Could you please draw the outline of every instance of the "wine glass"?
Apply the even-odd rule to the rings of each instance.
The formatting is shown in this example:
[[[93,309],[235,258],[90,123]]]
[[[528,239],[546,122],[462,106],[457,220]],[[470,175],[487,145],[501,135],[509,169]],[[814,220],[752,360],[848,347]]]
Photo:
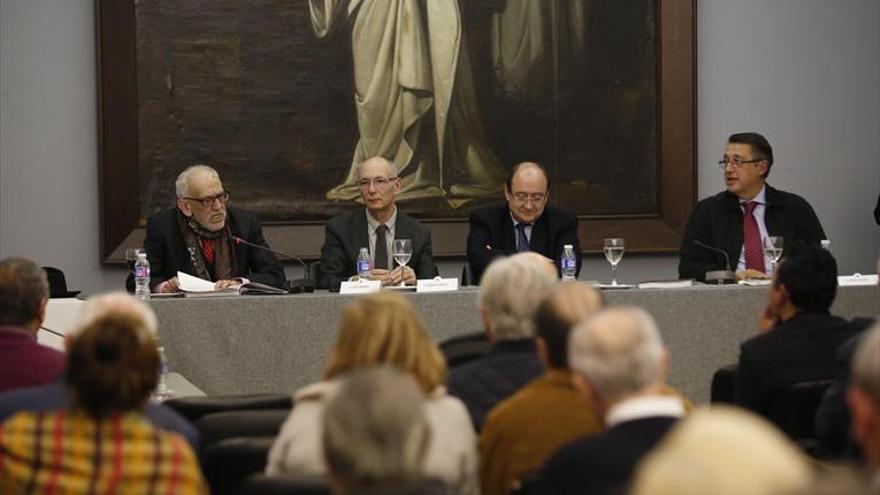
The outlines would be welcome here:
[[[775,272],[778,260],[779,260],[783,252],[784,241],[782,236],[768,236],[763,238],[763,252],[765,257],[771,259],[771,268],[768,274],[772,276]]]
[[[612,269],[612,285],[618,285],[616,271],[618,263],[621,261],[625,250],[623,238],[606,238],[604,241],[604,253],[607,260],[611,265]]]
[[[392,247],[392,254],[395,261],[401,268],[401,278],[400,287],[405,287],[405,281],[403,272],[412,255],[412,243],[411,239],[394,239]]]

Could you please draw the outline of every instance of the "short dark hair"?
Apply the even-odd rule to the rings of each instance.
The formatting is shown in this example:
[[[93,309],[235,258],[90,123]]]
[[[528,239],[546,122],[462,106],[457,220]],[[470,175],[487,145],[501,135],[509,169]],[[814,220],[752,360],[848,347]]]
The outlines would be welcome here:
[[[602,295],[585,284],[557,284],[539,306],[535,315],[536,336],[544,341],[547,351],[548,365],[553,368],[568,368],[568,339],[572,328],[604,305]]]
[[[0,325],[21,325],[34,321],[39,315],[41,300],[48,298],[49,290],[46,272],[32,261],[22,257],[12,257],[0,261]]]
[[[530,166],[534,166],[538,168],[543,174],[547,182],[547,189],[549,192],[550,186],[550,179],[546,169],[543,165],[535,161],[525,161],[518,163],[512,167],[509,175],[506,182],[506,186],[508,191],[512,192],[512,180],[519,170],[521,168],[526,165]]]
[[[733,133],[728,139],[728,143],[733,144],[745,144],[750,145],[753,154],[756,159],[767,161],[767,171],[762,177],[766,179],[773,164],[773,153],[772,148],[767,139],[761,134],[754,132]]]
[[[838,283],[837,278],[837,264],[831,253],[818,245],[797,242],[790,246],[786,246],[786,253],[778,267],[774,283],[785,288],[792,304],[800,311],[810,310],[828,312],[835,298]]]

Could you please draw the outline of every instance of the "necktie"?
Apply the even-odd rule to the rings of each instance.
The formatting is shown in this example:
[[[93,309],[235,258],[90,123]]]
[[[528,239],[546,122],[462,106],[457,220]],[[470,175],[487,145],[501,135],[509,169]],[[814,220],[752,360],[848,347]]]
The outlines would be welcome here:
[[[526,237],[525,228],[531,224],[520,223],[516,225],[517,236],[516,245],[517,252],[522,252],[529,251],[529,241],[527,235]]]
[[[387,244],[385,239],[385,235],[387,228],[384,224],[380,224],[376,229],[376,236],[374,258],[374,268],[381,269],[387,269],[388,265],[388,259]]]
[[[215,256],[213,239],[202,239],[201,244],[204,258],[207,264],[213,264]]]
[[[744,213],[743,226],[745,259],[746,269],[753,269],[761,272],[765,272],[764,258],[760,232],[757,221],[753,214],[754,210],[759,203],[749,201],[743,203]]]

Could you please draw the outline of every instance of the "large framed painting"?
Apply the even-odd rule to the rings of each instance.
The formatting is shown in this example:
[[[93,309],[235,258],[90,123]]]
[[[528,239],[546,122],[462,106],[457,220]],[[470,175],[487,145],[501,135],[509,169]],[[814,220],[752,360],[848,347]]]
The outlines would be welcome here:
[[[503,183],[512,164],[536,160],[546,167],[551,180],[550,203],[578,214],[582,247],[588,251],[600,250],[603,237],[625,237],[630,252],[674,252],[695,197],[695,0],[260,0],[96,0],[98,67],[102,260],[118,261],[124,247],[140,244],[146,217],[174,204],[174,177],[189,164],[205,163],[218,169],[235,205],[258,212],[264,221],[267,238],[276,249],[304,258],[318,257],[327,218],[360,207],[353,166],[369,156],[382,155],[393,162],[403,183],[398,206],[431,226],[436,256],[463,255],[469,212],[475,207],[503,201]]]

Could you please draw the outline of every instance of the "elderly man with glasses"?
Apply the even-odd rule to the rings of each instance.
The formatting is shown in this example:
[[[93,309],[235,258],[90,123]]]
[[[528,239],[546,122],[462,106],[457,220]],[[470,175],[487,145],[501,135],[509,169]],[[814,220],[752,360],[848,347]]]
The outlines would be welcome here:
[[[572,245],[577,255],[577,272],[580,273],[581,263],[578,236],[578,224],[576,216],[566,211],[547,205],[549,200],[549,180],[545,169],[539,163],[523,162],[514,166],[504,188],[507,203],[473,210],[470,216],[470,229],[467,241],[467,255],[474,283],[478,282],[489,263],[496,257],[527,251],[536,252],[554,261],[558,271],[564,245]]]
[[[679,276],[684,279],[689,278],[704,280],[706,271],[735,270],[738,281],[745,278],[770,278],[772,259],[763,254],[763,240],[769,236],[782,236],[786,246],[799,242],[818,245],[826,237],[818,217],[808,202],[800,196],[773,188],[766,183],[773,161],[773,151],[768,141],[758,133],[748,132],[730,135],[720,163],[727,190],[698,202],[689,218],[680,251]],[[726,252],[726,259],[719,251]]]
[[[394,166],[385,158],[377,156],[368,159],[357,166],[358,185],[361,199],[365,207],[330,219],[325,226],[325,242],[321,250],[319,287],[337,291],[341,282],[357,274],[357,259],[361,248],[368,248],[372,263],[372,279],[382,281],[383,285],[399,284],[401,280],[408,285],[415,285],[417,278],[432,278],[438,273],[432,258],[430,230],[396,208],[395,199],[401,188],[400,179],[396,175]],[[410,239],[412,244],[412,256],[406,266],[395,268],[392,257],[394,239]]]
[[[216,169],[203,165],[194,165],[183,171],[175,182],[177,199],[176,207],[163,210],[152,215],[147,221],[144,248],[151,266],[151,288],[153,292],[176,292],[178,288],[177,271],[215,282],[215,287],[221,289],[252,281],[284,289],[287,281],[281,264],[269,250],[263,236],[260,222],[255,214],[226,205],[231,195],[224,188]],[[129,291],[134,291],[133,275],[129,274],[126,284]]]

